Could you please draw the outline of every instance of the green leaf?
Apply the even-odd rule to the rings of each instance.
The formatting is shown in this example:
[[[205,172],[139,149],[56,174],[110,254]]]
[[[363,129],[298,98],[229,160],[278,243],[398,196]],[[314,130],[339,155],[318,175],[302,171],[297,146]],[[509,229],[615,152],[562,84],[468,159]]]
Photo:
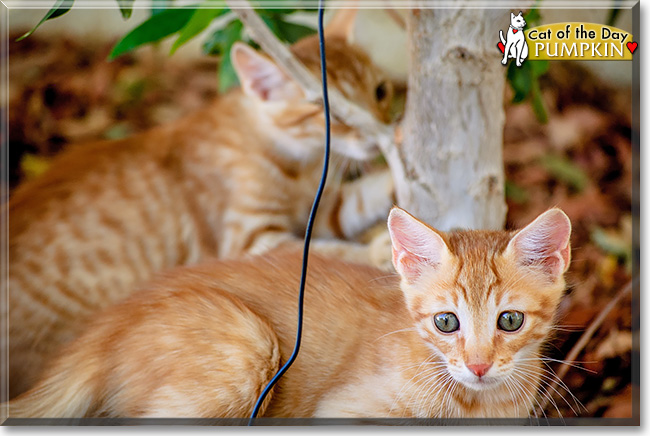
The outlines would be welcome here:
[[[621,11],[620,7],[621,7],[622,0],[614,0],[612,5],[613,7],[610,11],[607,21],[607,25],[611,27],[615,25]]]
[[[229,9],[224,7],[219,9],[197,9],[187,23],[180,31],[179,37],[177,39],[174,43],[169,54],[172,54],[181,46],[189,41],[205,29],[206,29],[213,20],[229,11]]]
[[[537,78],[533,78],[532,83],[531,95],[532,97],[532,107],[537,119],[541,123],[546,124],[548,121],[548,116]]]
[[[236,41],[241,40],[241,36],[243,27],[241,22],[238,20],[233,20],[221,29],[216,30],[205,42],[203,45],[203,51],[205,54],[221,56],[229,56],[230,49]]]
[[[158,41],[177,32],[185,26],[192,16],[197,6],[178,9],[168,9],[152,16],[130,32],[117,43],[109,55],[109,60],[113,60],[120,55],[145,44]]]
[[[538,6],[540,5],[541,1],[539,0],[535,0],[530,10],[529,10],[524,14],[524,18],[529,28],[534,26],[536,24],[541,20],[541,16],[539,12]]]
[[[527,62],[523,63],[521,67],[516,66],[515,62],[511,62],[508,67],[507,76],[510,85],[515,93],[513,100],[514,103],[519,103],[525,100],[528,96],[530,92],[532,84],[530,67]]]
[[[168,7],[172,5],[174,1],[175,0],[154,0],[152,3],[152,8],[151,6],[150,14],[151,16],[156,15],[168,9]]]
[[[541,160],[542,165],[553,177],[580,192],[589,184],[589,178],[585,171],[570,160],[566,156],[546,155]]]
[[[291,14],[297,11],[299,9],[285,8],[287,9],[281,8],[267,8],[262,5],[260,9],[255,9],[259,16],[265,16],[286,15]],[[262,3],[260,2],[252,2],[255,3]]]
[[[632,256],[632,250],[631,241],[627,241],[612,232],[608,232],[597,226],[591,233],[591,240],[603,250],[607,253],[615,256],[618,258],[626,260]]]
[[[123,18],[125,19],[129,19],[132,14],[132,10],[133,4],[135,0],[117,0],[118,5]]]
[[[313,28],[298,24],[286,21],[278,14],[261,14],[260,16],[274,34],[281,40],[288,43],[293,43],[302,38],[310,35],[316,32]]]
[[[522,187],[511,181],[506,180],[505,185],[505,194],[508,199],[517,204],[523,204],[529,201],[529,195],[525,188]]]
[[[133,128],[127,123],[123,122],[119,123],[113,125],[109,128],[103,133],[103,138],[112,140],[124,138],[133,134]]]
[[[541,18],[539,11],[537,8],[531,8],[525,15],[524,13],[524,18],[528,27],[533,27],[534,24],[538,22]]]
[[[231,60],[229,53],[228,53],[222,57],[219,67],[218,77],[219,89],[219,93],[224,93],[233,87],[237,86],[239,83],[237,74],[232,65]]]
[[[233,20],[222,28],[217,30],[207,39],[203,45],[203,52],[207,54],[221,56],[218,74],[219,92],[222,93],[239,84],[238,79],[230,58],[230,51],[234,43],[242,39],[243,24],[238,20]]]
[[[276,24],[277,24],[277,31],[276,35],[282,40],[291,44],[305,37],[316,33],[315,29],[307,26],[282,20],[278,20]]]
[[[545,60],[533,60],[526,63],[530,65],[531,71],[535,77],[538,77],[544,74],[548,71],[549,67],[549,61]]]
[[[549,120],[539,85],[539,76],[543,75],[549,68],[549,61],[526,61],[521,67],[517,67],[515,63],[511,62],[508,67],[507,76],[510,85],[515,93],[513,97],[513,103],[520,103],[531,97],[531,102],[538,121],[545,123]]]
[[[37,25],[29,31],[17,39],[16,42],[24,39],[31,35],[40,25],[46,21],[60,16],[68,12],[72,7],[74,0],[57,0],[53,7],[49,10]]]

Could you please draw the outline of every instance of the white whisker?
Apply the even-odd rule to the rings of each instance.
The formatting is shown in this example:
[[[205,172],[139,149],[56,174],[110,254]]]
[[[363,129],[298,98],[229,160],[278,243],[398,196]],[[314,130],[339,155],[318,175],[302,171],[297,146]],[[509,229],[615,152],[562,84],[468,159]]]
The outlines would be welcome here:
[[[411,331],[416,331],[418,330],[414,327],[409,327],[411,328],[406,328],[387,333],[383,335],[376,339],[375,340],[374,342],[378,341],[383,338],[396,333]]]

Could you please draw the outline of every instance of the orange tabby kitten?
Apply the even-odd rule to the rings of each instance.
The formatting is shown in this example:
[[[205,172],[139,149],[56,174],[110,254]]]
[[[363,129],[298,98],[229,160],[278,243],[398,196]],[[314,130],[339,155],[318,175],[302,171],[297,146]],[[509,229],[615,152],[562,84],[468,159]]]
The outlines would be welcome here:
[[[64,153],[41,178],[24,184],[13,193],[9,206],[9,328],[10,386],[12,397],[32,385],[44,362],[64,343],[77,336],[89,315],[128,295],[134,286],[161,269],[193,263],[209,255],[224,257],[255,253],[301,238],[321,173],[324,138],[324,118],[321,106],[304,101],[302,90],[273,62],[244,44],[235,44],[230,55],[243,87],[223,96],[207,108],[178,121],[124,140],[87,144]],[[340,238],[351,238],[386,217],[392,204],[392,183],[388,171],[375,173],[341,186],[341,174],[331,173],[314,231],[314,249],[364,262],[371,256],[366,246],[342,242]],[[388,122],[391,85],[363,52],[347,43],[346,35],[351,23],[340,18],[328,27],[327,50],[330,84],[381,119]],[[362,160],[376,156],[376,145],[345,124],[333,124],[332,148],[341,155]],[[295,44],[291,50],[316,75],[320,70],[318,40],[314,35]]]
[[[270,394],[260,416],[270,417],[521,417],[530,414],[544,371],[538,352],[550,328],[565,285],[563,275],[570,261],[570,221],[560,209],[550,209],[519,232],[479,231],[438,232],[397,207],[390,214],[388,225],[392,240],[393,262],[402,282],[374,268],[313,256],[310,263],[305,302],[304,334],[300,356]],[[301,256],[283,249],[252,260],[234,260],[209,263],[170,272],[96,318],[86,333],[69,345],[35,388],[9,403],[9,417],[247,417],[261,391],[291,353],[295,337],[296,303]]]

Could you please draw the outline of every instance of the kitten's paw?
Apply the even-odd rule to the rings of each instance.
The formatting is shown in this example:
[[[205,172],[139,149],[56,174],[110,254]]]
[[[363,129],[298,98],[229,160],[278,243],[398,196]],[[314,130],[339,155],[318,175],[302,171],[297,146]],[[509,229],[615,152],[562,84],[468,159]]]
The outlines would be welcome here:
[[[365,217],[365,223],[366,227],[374,225],[379,221],[385,222],[391,209],[395,202],[395,192],[393,179],[390,170],[386,169],[366,175],[366,188],[363,193],[363,209],[356,212]]]
[[[507,61],[507,58],[503,58],[505,59],[502,59],[501,63],[504,65],[506,65]]]
[[[379,206],[380,216],[387,218],[388,214],[395,203],[395,186],[391,171],[388,169],[382,171],[377,174],[378,180],[378,186],[380,190],[384,195],[381,197],[381,201]]]
[[[345,186],[343,193],[343,203],[340,209],[338,218],[344,235],[347,239],[354,239],[377,223],[381,222],[385,225],[390,210],[394,203],[394,187],[392,178],[388,169],[367,174]]]
[[[389,272],[396,272],[392,263],[392,245],[390,235],[388,231],[384,230],[376,236],[374,238],[370,243],[368,248],[369,250],[369,257],[372,265]]]

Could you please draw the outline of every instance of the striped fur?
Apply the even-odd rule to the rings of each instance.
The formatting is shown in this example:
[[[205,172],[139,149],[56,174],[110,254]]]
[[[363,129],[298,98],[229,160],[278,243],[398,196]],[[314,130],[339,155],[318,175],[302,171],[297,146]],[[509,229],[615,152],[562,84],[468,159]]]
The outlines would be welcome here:
[[[266,57],[238,44],[233,50],[233,62],[245,84],[260,65],[275,72],[279,80],[265,97],[248,88],[224,95],[207,108],[178,121],[123,140],[86,144],[66,150],[43,176],[18,187],[9,201],[9,345],[4,337],[2,347],[9,346],[11,398],[31,386],[47,358],[80,333],[87,319],[95,312],[128,295],[134,287],[164,268],[194,263],[208,256],[227,257],[261,253],[280,244],[299,244],[321,172],[324,137],[324,118],[321,106],[305,102],[298,87]],[[342,183],[342,173],[335,168],[330,175],[314,232],[316,250],[364,262],[370,258],[367,247],[342,240],[351,238],[385,218],[392,204],[392,182],[388,172],[377,172],[348,183]],[[362,51],[347,43],[345,37],[334,32],[328,36],[327,49],[330,84],[386,122],[388,118],[390,86]],[[340,155],[365,160],[376,155],[377,147],[348,126],[334,122],[333,149]],[[319,73],[318,42],[314,36],[298,42],[292,49],[313,73]],[[388,87],[386,98],[376,99],[376,87],[385,82]]]
[[[523,239],[539,236],[539,221],[517,233],[473,231],[441,234],[400,211],[394,210],[389,225],[394,238],[428,235],[432,245],[448,251],[443,262],[432,262],[420,256],[423,266],[416,281],[399,280],[376,269],[315,255],[311,257],[305,303],[304,334],[300,356],[272,392],[261,414],[269,417],[518,417],[530,415],[543,375],[536,355],[549,330],[564,284],[562,274],[550,278],[539,265],[523,264],[519,252]],[[295,337],[296,299],[301,255],[282,248],[253,259],[212,262],[169,272],[96,318],[87,331],[61,354],[36,387],[9,403],[9,417],[248,417],[260,391],[291,352]],[[509,333],[495,330],[499,310],[521,310],[527,319],[520,331]],[[562,212],[551,211],[539,218],[555,226],[550,235],[536,241],[543,244],[559,235],[560,246],[569,240]],[[442,334],[433,327],[432,316],[449,310],[458,314],[462,328],[455,334]],[[480,381],[458,370],[477,357],[490,360],[494,365]],[[394,239],[396,251],[410,242]],[[58,404],[61,397],[67,400],[65,408]]]

